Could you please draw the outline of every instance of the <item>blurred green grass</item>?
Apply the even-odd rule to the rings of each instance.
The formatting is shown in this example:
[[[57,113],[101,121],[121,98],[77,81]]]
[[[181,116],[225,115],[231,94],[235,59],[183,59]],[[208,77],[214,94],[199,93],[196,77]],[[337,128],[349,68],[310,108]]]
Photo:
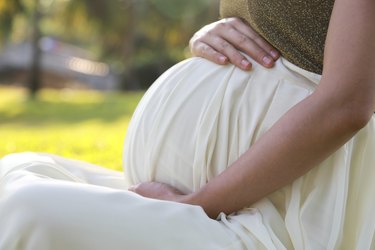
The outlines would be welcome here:
[[[144,93],[140,92],[124,93],[104,93],[86,90],[55,90],[47,89],[40,92],[38,100],[27,100],[27,91],[21,88],[0,87],[0,157],[10,153],[27,151],[52,153],[67,157],[86,161],[112,169],[122,170],[122,149],[128,123],[137,104]]]

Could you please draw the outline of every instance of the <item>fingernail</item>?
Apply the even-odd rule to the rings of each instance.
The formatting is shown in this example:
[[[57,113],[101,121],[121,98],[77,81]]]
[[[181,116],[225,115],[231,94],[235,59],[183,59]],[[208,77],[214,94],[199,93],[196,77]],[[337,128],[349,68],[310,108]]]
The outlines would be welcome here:
[[[223,56],[220,56],[219,59],[221,63],[227,63],[227,59],[228,61],[227,57]]]
[[[245,68],[247,69],[250,65],[250,62],[245,59],[244,58],[241,62],[241,65]]]
[[[269,56],[264,56],[262,60],[263,60],[264,63],[268,65],[272,63],[273,61],[273,59]]]
[[[271,56],[275,59],[278,58],[279,55],[278,52],[277,52],[273,50],[271,51],[270,52]]]

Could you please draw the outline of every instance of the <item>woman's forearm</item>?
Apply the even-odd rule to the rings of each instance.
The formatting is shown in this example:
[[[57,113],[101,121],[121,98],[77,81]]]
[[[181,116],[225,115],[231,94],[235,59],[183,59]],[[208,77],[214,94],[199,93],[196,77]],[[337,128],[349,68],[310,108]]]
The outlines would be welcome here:
[[[225,171],[220,175],[212,180],[199,191],[190,195],[190,203],[202,206],[210,217],[215,218],[220,212],[231,213],[253,203],[281,187],[291,182],[308,171],[326,158],[350,138],[359,128],[360,124],[352,123],[346,114],[341,113],[341,117],[332,117],[333,110],[326,103],[315,99],[320,97],[312,95],[293,108],[285,115],[244,154]]]
[[[242,156],[220,175],[209,182],[206,186],[194,193],[187,196],[189,203],[201,205],[210,217],[216,217],[220,211],[230,213],[250,205],[270,193],[291,182],[321,162],[351,138],[370,119],[375,103],[375,30],[372,24],[375,23],[375,2],[371,0],[336,0],[332,15],[327,39],[323,74],[323,78],[316,91],[289,111]]]

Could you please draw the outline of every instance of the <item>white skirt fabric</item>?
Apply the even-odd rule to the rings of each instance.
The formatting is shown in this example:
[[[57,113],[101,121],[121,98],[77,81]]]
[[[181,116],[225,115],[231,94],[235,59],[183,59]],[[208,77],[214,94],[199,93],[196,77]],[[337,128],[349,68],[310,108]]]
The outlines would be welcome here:
[[[127,186],[146,181],[158,181],[170,184],[185,192],[191,192],[200,188],[223,171],[243,153],[289,109],[314,91],[321,77],[300,68],[281,58],[273,69],[266,69],[253,62],[254,68],[248,73],[231,65],[220,66],[200,58],[191,58],[176,65],[161,76],[146,93],[137,108],[128,129],[124,150],[124,163],[125,175],[85,163],[47,154],[27,153],[6,156],[0,162],[0,249],[56,249],[89,250],[110,249],[319,249],[374,249],[375,215],[375,183],[372,179],[375,175],[375,118],[353,138],[324,162],[299,179],[247,208],[230,215],[221,214],[216,220],[208,219],[201,207],[144,198],[127,191]]]

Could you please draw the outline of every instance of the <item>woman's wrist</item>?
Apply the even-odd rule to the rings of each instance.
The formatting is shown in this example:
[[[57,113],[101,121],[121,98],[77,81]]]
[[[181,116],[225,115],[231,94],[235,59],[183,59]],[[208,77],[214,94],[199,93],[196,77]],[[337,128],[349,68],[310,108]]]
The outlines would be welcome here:
[[[218,218],[217,217],[220,213],[221,212],[219,208],[221,206],[214,205],[214,202],[210,199],[206,197],[205,198],[204,191],[205,193],[205,189],[204,187],[199,190],[189,194],[181,196],[179,202],[182,203],[199,206],[202,207],[205,212],[210,218],[214,219]]]

